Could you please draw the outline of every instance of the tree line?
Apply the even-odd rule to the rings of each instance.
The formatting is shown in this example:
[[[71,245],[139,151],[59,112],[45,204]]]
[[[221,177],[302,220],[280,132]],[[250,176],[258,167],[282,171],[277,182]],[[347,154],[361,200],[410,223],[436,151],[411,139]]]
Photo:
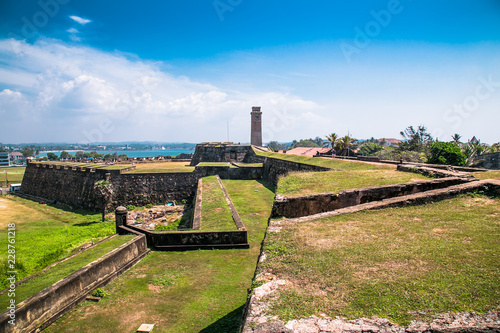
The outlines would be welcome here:
[[[341,136],[336,133],[327,134],[324,138],[316,137],[315,139],[295,140],[290,144],[271,141],[268,146],[272,151],[287,150],[299,147],[318,147],[329,146],[338,156],[375,156],[385,160],[391,160],[460,166],[481,166],[482,162],[478,157],[482,154],[500,152],[500,142],[489,145],[481,142],[475,136],[466,142],[461,142],[461,134],[454,134],[449,141],[441,141],[432,137],[425,126],[421,125],[416,127],[409,126],[400,132],[401,138],[399,144],[390,144],[383,139],[379,140],[372,137],[368,140],[358,140],[348,135]]]

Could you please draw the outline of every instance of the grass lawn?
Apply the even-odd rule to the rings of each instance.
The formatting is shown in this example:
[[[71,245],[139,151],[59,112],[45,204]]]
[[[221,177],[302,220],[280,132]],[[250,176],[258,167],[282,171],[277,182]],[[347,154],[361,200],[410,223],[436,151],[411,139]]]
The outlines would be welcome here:
[[[80,210],[71,211],[52,205],[43,204],[13,196],[2,196],[0,200],[0,248],[7,249],[8,240],[7,233],[7,224],[15,223],[16,268],[18,280],[22,279],[39,271],[45,267],[69,255],[77,248],[85,243],[98,240],[115,233],[114,221],[101,223],[101,214]],[[0,256],[0,289],[6,288],[7,283],[6,278],[7,266],[7,256]]]
[[[124,173],[156,173],[177,172],[194,172],[194,166],[189,166],[189,162],[157,162],[155,163],[135,163],[136,169]]]
[[[484,179],[496,179],[500,180],[500,170],[495,170],[497,171],[480,172],[476,172],[472,174],[475,178],[483,180]]]
[[[132,235],[126,235],[124,236],[116,236],[96,246],[54,266],[39,275],[16,288],[16,304],[30,297],[75,272],[86,265],[92,262],[136,237]],[[5,309],[9,303],[10,299],[7,292],[2,293],[4,294],[0,294],[0,308]]]
[[[474,194],[427,205],[356,213],[308,222],[285,225],[281,233],[269,233],[265,247],[268,257],[262,268],[289,282],[271,306],[271,315],[278,315],[280,319],[286,321],[315,314],[324,313],[331,317],[342,316],[352,319],[362,317],[384,317],[400,324],[407,324],[414,319],[429,320],[435,313],[473,311],[480,313],[499,309],[500,300],[500,200]]]
[[[254,149],[254,152],[259,156],[261,156],[289,161],[306,164],[329,168],[337,170],[343,170],[347,171],[352,170],[363,170],[384,169],[382,170],[391,169],[395,169],[395,165],[383,164],[379,164],[369,163],[358,161],[351,161],[347,160],[326,158],[316,157],[311,157],[287,154],[278,153],[270,152],[264,152]]]
[[[6,188],[6,180],[7,180],[9,184],[16,183],[21,183],[24,175],[25,167],[10,167],[6,168],[0,168],[0,186],[5,186]]]
[[[366,187],[403,183],[407,183],[415,181],[429,179],[423,175],[412,173],[402,172],[390,169],[376,169],[372,170],[338,171],[314,172],[296,172],[280,178],[278,183],[277,192],[282,195],[289,196],[307,195],[328,192],[338,193],[343,190]]]
[[[232,217],[231,211],[215,175],[203,178],[202,189],[201,218],[201,226],[200,231],[226,231],[237,230],[237,227]]]
[[[237,332],[246,298],[246,291],[250,286],[274,197],[274,193],[260,182],[254,181],[224,180],[224,184],[240,215],[248,231],[250,249],[176,252],[153,252],[131,269],[116,279],[104,289],[111,294],[98,303],[83,303],[47,329],[47,332],[134,332],[143,323],[155,323],[154,332]]]

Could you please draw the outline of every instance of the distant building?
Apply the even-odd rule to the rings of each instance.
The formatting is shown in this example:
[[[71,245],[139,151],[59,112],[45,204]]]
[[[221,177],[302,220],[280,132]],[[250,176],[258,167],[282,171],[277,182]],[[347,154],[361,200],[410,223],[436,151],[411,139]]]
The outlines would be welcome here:
[[[25,158],[23,154],[19,152],[14,152],[10,153],[10,159],[12,163],[12,164],[16,164],[16,162],[20,160],[24,160]]]
[[[398,147],[401,142],[402,141],[394,138],[381,138],[379,139],[378,140],[379,144],[383,144],[384,146],[391,147]]]
[[[7,152],[0,152],[0,167],[6,167],[10,166],[10,154]]]

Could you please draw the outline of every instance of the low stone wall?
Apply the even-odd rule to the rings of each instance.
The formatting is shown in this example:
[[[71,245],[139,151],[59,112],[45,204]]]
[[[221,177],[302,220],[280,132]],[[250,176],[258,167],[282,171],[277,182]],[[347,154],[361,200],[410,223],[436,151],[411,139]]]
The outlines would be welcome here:
[[[271,214],[272,218],[281,216],[293,218],[311,215],[336,210],[342,208],[385,199],[400,196],[447,187],[467,182],[467,180],[457,177],[453,177],[426,181],[420,181],[407,184],[399,184],[355,189],[342,191],[338,193],[323,193],[315,195],[300,196],[294,197],[287,197],[276,195]]]
[[[198,183],[197,192],[194,207],[194,212],[192,225],[192,229],[195,230],[199,230],[201,226],[201,212],[202,192],[202,188],[203,184],[202,179],[201,177],[198,181]]]
[[[328,168],[300,163],[274,158],[269,157],[265,160],[264,165],[263,178],[268,181],[271,185],[276,186],[278,182],[279,177],[289,174],[291,172],[309,172],[328,171],[333,170]]]
[[[447,169],[435,168],[424,165],[410,164],[400,164],[396,167],[398,171],[418,173],[426,176],[442,178],[449,177],[455,177],[466,178],[471,180],[475,178],[468,173],[451,169]]]
[[[148,247],[155,250],[170,251],[179,251],[205,249],[224,249],[249,248],[246,230],[213,232],[153,232],[135,227],[128,224],[126,227],[121,226],[118,228],[124,228],[132,230],[136,232],[142,233],[146,236]]]
[[[238,230],[246,230],[246,229],[238,213],[223,184],[220,177],[217,175],[216,177],[219,184],[222,190],[231,212],[233,220],[235,223]]]
[[[132,266],[144,257],[148,252],[146,245],[146,239],[144,235],[139,235],[130,241],[51,286],[22,302],[17,307],[15,311],[15,325],[8,324],[10,319],[8,310],[0,315],[0,332],[31,332],[38,328],[45,328],[84,299],[92,291],[107,284],[114,278]]]

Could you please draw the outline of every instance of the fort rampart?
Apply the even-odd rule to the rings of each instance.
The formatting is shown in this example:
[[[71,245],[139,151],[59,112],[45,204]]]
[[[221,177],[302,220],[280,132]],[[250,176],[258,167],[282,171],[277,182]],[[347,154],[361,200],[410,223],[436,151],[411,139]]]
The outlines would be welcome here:
[[[196,192],[198,180],[203,177],[214,175],[219,175],[221,179],[263,179],[268,181],[271,185],[276,186],[280,176],[297,171],[326,171],[331,169],[276,158],[260,156],[255,153],[251,146],[223,145],[218,145],[209,144],[196,149],[195,156],[199,161],[210,162],[224,162],[228,159],[227,165],[218,165],[196,166],[195,171],[191,172],[133,173],[126,169],[107,170],[65,166],[60,164],[40,163],[28,163],[21,188],[22,193],[53,201],[57,201],[71,206],[95,211],[99,211],[103,205],[101,199],[94,189],[94,185],[97,181],[105,179],[110,181],[113,186],[113,194],[108,209],[112,209],[122,205],[131,205],[140,206],[150,203],[162,203],[170,201],[182,201],[191,202]],[[242,163],[262,163],[262,166],[250,165],[246,166]]]

